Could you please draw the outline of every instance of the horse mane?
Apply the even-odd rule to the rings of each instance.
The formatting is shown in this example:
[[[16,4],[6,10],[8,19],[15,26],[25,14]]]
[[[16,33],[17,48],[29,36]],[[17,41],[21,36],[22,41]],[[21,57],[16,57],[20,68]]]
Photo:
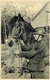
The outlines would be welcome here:
[[[32,25],[31,24],[24,20],[24,19],[20,14],[19,12],[18,17],[21,19],[18,21],[22,21],[24,25],[25,29],[27,32],[32,32],[36,30],[32,27]]]
[[[34,32],[35,30],[30,23],[29,23],[25,21],[24,20],[25,30],[29,32]]]

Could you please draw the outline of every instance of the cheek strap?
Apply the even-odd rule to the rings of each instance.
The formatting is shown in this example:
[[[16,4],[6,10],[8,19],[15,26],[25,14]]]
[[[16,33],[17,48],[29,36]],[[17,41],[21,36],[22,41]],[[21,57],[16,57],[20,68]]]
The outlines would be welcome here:
[[[40,34],[37,39],[37,42],[39,40],[40,36]]]

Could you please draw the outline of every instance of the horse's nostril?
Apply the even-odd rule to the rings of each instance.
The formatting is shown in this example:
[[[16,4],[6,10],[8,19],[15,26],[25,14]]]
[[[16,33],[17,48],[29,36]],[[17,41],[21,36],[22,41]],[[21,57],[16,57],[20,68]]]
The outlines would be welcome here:
[[[7,44],[11,47],[13,46],[13,41],[12,40]]]

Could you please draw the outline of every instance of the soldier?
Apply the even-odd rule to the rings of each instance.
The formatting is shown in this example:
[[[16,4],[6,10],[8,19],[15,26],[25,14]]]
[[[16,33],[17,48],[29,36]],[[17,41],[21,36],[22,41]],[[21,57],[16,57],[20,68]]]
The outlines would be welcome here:
[[[34,34],[34,36],[37,36],[38,35],[39,36],[37,40],[37,37],[35,37],[35,38],[37,42],[35,42],[35,45],[34,42],[32,42],[32,49],[30,51],[22,51],[22,52],[20,52],[20,54],[18,54],[20,57],[24,57],[26,58],[29,59],[28,70],[30,71],[31,74],[31,78],[45,78],[45,76],[44,76],[44,71],[45,71],[45,63],[44,62],[45,55],[47,51],[47,46],[44,40],[44,36],[45,36],[45,31],[42,29],[42,30],[38,30],[38,28]],[[38,40],[38,41],[37,41]]]

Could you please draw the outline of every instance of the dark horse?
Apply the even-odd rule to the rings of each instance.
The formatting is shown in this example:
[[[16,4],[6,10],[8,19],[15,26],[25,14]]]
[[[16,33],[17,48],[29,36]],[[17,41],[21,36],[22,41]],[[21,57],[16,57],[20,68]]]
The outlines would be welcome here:
[[[31,24],[26,22],[19,14],[18,17],[16,16],[11,19],[10,24],[9,22],[10,27],[9,30],[10,28],[9,32],[9,36],[10,36],[15,39],[17,39],[15,40],[19,39],[23,40],[26,45],[27,43],[31,37],[30,34],[36,30],[31,26]],[[12,39],[10,42],[12,43]]]

